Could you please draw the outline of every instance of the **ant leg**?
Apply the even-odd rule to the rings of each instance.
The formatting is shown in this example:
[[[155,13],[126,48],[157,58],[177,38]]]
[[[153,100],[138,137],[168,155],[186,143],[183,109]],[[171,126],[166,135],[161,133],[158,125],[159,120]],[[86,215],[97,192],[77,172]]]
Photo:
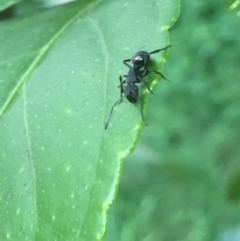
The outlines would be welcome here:
[[[119,84],[118,88],[121,87],[121,91],[123,92],[123,84],[127,83],[126,82],[125,79],[123,82],[122,77],[127,77],[127,75],[121,75],[120,77],[119,75],[120,85]]]
[[[139,83],[143,83],[145,85],[149,92],[151,92],[153,95],[153,93],[150,88],[149,88],[147,84],[144,80],[143,78],[148,75],[149,71],[150,70],[146,70],[146,72],[141,75],[144,77],[137,76],[138,81],[136,82]]]
[[[147,83],[142,79],[141,81],[146,87],[151,94],[153,94],[152,90],[148,87]]]
[[[130,59],[125,59],[127,60],[123,60],[123,63],[128,67],[131,69],[132,67],[126,62],[130,62],[132,60]]]
[[[109,122],[114,108],[117,104],[121,103],[124,96],[120,96],[122,97],[117,101],[115,103],[112,107],[107,121],[105,125],[105,131],[107,129],[108,125]]]
[[[139,97],[138,96],[138,100],[140,100],[141,104],[141,114],[142,120],[146,126],[148,125],[145,121],[143,114],[143,100]]]
[[[162,73],[152,69],[148,69],[148,70],[153,72],[161,76],[164,80],[168,81],[170,80],[166,79]]]
[[[150,54],[154,54],[167,49],[168,48],[172,46],[173,45],[169,45],[161,49],[158,49],[149,53]]]
[[[125,77],[125,75],[121,76],[119,76],[120,85],[118,87],[122,88],[121,89],[120,92],[120,98],[122,98],[122,95],[124,91],[123,86],[124,82],[125,84],[125,79],[123,82],[122,77]],[[121,103],[121,102],[120,101],[120,103]]]

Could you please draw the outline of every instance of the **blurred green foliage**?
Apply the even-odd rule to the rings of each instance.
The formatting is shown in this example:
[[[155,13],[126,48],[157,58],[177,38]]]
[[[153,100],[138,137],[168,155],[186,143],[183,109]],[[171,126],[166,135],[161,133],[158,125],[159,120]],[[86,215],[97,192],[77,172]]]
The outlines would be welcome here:
[[[171,82],[163,81],[149,98],[149,103],[147,119],[149,126],[143,129],[139,144],[133,154],[125,161],[122,180],[117,198],[110,212],[109,225],[105,241],[196,241],[224,240],[239,241],[239,236],[234,239],[232,230],[236,231],[240,224],[240,105],[240,69],[239,65],[240,61],[239,47],[240,43],[239,33],[240,19],[233,13],[227,12],[223,1],[186,1],[182,1],[180,18],[170,33],[172,45],[171,56],[165,66],[164,74]]]
[[[226,8],[230,11],[234,11],[233,10],[238,14],[236,15],[240,17],[240,1],[238,0],[227,0]]]

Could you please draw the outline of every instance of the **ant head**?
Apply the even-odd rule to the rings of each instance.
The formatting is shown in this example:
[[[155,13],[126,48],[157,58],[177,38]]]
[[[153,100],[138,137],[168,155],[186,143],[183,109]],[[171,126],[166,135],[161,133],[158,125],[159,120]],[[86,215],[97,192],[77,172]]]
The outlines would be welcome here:
[[[144,66],[146,64],[150,57],[148,53],[144,51],[140,51],[136,53],[135,54],[131,59],[131,61],[134,65],[135,66]]]

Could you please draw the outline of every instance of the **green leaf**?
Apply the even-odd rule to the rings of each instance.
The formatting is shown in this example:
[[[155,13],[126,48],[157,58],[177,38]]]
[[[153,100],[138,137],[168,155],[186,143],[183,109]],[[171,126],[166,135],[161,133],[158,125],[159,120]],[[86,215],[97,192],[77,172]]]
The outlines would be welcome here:
[[[22,0],[0,0],[0,12],[10,7],[10,6],[14,5],[19,2],[24,1]]]
[[[240,0],[228,0],[227,4],[226,8],[227,6],[228,11],[236,10],[234,11],[236,11],[238,16],[240,17]]]
[[[124,74],[129,70],[123,65],[122,60],[130,57],[141,47],[146,45],[145,50],[150,51],[169,44],[168,29],[177,20],[177,1],[162,0],[149,2],[140,0],[136,3],[126,1],[92,1],[84,0],[18,19],[4,22],[0,30],[0,60],[0,135],[1,139],[0,147],[0,218],[2,239],[13,240],[76,240],[87,241],[100,239],[104,233],[106,225],[106,212],[113,200],[120,173],[121,161],[132,149],[142,126],[139,108],[126,100],[115,108],[108,130],[103,129],[112,105],[119,97],[119,75]],[[155,56],[160,64],[160,53]],[[156,84],[159,80],[152,82]]]

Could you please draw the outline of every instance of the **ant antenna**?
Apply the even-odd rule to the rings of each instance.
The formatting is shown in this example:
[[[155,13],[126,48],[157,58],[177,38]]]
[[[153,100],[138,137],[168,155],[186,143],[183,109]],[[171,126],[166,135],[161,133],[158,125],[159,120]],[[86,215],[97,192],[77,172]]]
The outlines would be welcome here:
[[[146,44],[141,47],[137,49],[140,51],[145,47],[146,47]]]
[[[149,53],[149,55],[152,54],[154,54],[167,49],[168,48],[172,46],[173,45],[169,45],[161,49],[158,49]]]

